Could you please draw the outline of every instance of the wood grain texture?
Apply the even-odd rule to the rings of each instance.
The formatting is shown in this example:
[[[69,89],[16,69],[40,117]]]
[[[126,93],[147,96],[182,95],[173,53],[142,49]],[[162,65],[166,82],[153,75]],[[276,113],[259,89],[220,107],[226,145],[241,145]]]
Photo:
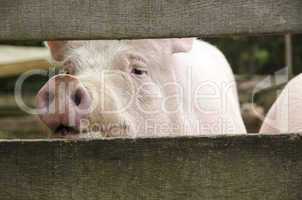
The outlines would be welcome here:
[[[100,199],[104,200],[115,199],[135,200],[148,199],[157,200],[164,199],[197,200],[201,199],[226,200],[253,200],[257,199],[274,200],[300,200],[302,196],[302,135],[259,135],[219,137],[171,138],[149,139],[126,139],[75,141],[60,140],[16,141],[0,141],[0,200],[19,200],[23,199],[52,200],[66,199],[81,200]]]
[[[261,34],[284,33],[288,32],[295,33],[302,33],[302,0],[256,0],[251,1],[241,0],[233,0],[229,1],[217,0],[209,1],[211,0],[147,0],[143,1],[139,0],[117,0],[113,1],[105,0],[15,0],[1,0],[0,13],[0,40],[28,40],[73,39],[96,39],[151,38],[170,37],[207,36],[249,34]]]

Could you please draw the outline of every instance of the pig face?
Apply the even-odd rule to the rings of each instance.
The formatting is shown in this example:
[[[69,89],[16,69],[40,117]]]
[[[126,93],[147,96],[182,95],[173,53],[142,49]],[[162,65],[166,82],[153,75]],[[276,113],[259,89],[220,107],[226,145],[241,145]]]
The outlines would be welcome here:
[[[126,136],[135,137],[139,135],[148,136],[162,134],[168,134],[177,130],[166,129],[164,133],[159,133],[155,125],[162,124],[170,127],[180,116],[175,112],[170,112],[171,107],[175,107],[176,102],[175,97],[176,90],[170,87],[163,87],[167,84],[176,83],[172,59],[174,53],[190,51],[192,44],[192,38],[187,39],[134,40],[110,41],[51,41],[47,43],[54,61],[64,69],[63,73],[52,78],[42,87],[37,96],[37,106],[40,111],[40,119],[54,132],[53,136],[66,137],[92,137],[96,136],[111,137],[121,137]]]

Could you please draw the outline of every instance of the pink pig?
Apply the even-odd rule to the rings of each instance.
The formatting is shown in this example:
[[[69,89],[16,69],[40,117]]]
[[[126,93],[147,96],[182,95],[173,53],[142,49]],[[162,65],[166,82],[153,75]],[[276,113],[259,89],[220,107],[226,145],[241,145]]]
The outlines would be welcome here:
[[[302,92],[301,88],[302,84],[302,73],[289,82],[283,90],[275,102],[272,106],[264,120],[264,121],[260,130],[260,133],[268,133],[272,134],[281,133],[296,133],[302,131],[301,109],[302,111]]]
[[[65,73],[54,76],[42,87],[37,96],[37,107],[40,113],[41,120],[53,131],[53,135],[57,137],[68,137],[75,138],[88,137],[141,137],[195,135],[222,134],[241,134],[246,132],[240,113],[237,91],[233,73],[226,59],[220,51],[208,43],[192,38],[157,39],[96,41],[51,41],[47,42],[54,61],[65,69]]]

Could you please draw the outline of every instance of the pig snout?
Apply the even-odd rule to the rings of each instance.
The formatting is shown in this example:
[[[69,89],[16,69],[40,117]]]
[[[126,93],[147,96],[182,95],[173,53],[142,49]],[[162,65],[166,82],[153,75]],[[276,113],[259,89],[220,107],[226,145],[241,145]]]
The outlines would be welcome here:
[[[40,119],[56,134],[64,136],[66,135],[79,134],[80,124],[81,120],[87,118],[87,117],[91,103],[91,97],[89,93],[85,87],[81,83],[77,77],[70,75],[56,75],[45,84],[40,90],[37,95],[36,99],[37,107],[39,114]]]

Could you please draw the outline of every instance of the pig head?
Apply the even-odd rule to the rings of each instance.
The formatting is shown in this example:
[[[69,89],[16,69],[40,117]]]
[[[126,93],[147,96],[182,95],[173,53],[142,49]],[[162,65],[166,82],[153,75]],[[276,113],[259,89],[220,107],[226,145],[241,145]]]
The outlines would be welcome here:
[[[245,132],[240,113],[235,82],[231,69],[223,55],[214,47],[205,42],[190,38],[161,39],[94,41],[49,41],[47,44],[52,55],[53,60],[62,67],[63,72],[51,78],[41,89],[37,95],[37,106],[41,120],[52,130],[54,136],[65,137],[121,137],[195,135],[209,134],[213,133],[220,134],[228,133],[232,134]]]

